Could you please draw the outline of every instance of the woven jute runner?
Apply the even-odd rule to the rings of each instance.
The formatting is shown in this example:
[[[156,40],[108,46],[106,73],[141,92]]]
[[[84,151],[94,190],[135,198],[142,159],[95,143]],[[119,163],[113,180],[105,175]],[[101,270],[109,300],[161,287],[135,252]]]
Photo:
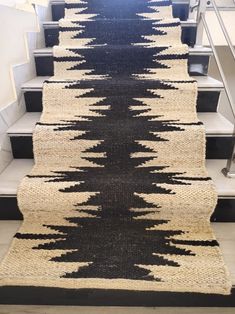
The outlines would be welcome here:
[[[59,21],[59,45],[53,48],[54,76],[43,84],[43,112],[33,134],[33,145],[35,164],[30,174],[23,179],[18,190],[18,205],[24,217],[23,225],[15,236],[10,249],[0,268],[0,285],[34,286],[84,289],[110,289],[230,294],[231,283],[217,242],[210,225],[210,218],[217,201],[215,188],[205,169],[205,129],[196,114],[197,85],[195,80],[188,75],[188,46],[182,44],[180,21],[172,17],[172,7],[170,1],[143,0],[70,0],[65,2],[65,18]]]

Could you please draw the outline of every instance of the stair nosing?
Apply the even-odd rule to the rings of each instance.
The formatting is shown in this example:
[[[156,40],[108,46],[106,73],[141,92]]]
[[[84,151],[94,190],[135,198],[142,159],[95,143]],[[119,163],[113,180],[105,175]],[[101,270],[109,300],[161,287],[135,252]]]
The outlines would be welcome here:
[[[213,53],[211,49],[206,47],[195,47],[193,48],[189,47],[189,55],[192,56],[209,56],[213,55]],[[44,57],[53,56],[53,47],[43,47],[45,48],[35,49],[33,53],[34,55],[34,57]],[[85,48],[81,46],[77,48]]]
[[[219,187],[217,191],[218,193],[218,198],[221,199],[235,199],[235,193],[233,194],[222,194],[224,193],[219,194]],[[10,193],[5,193],[7,192],[1,193],[0,191],[0,197],[16,197],[17,195],[17,189],[19,185],[18,185],[15,193],[11,192],[15,189],[13,188],[12,188]],[[214,159],[212,159],[208,160],[207,158],[206,163],[206,167],[209,172],[209,167],[207,163],[218,161],[220,162],[221,160],[221,165],[219,165],[221,168],[222,164],[225,166],[227,160],[225,159],[220,160]],[[25,160],[23,161],[29,164],[30,162],[31,169],[29,166],[30,170],[29,170],[28,174],[34,165],[34,160],[32,159],[13,159],[12,162],[16,161]],[[7,168],[8,167],[9,167],[11,163],[3,170],[3,173]],[[219,174],[219,169],[218,172]],[[19,181],[20,182],[21,178]],[[232,179],[227,179],[230,180]],[[1,172],[0,174],[1,176]]]
[[[16,136],[14,137],[27,136],[32,136],[35,127],[36,123],[40,120],[41,112],[25,112],[25,114],[19,119],[7,130],[7,134],[11,137]],[[221,118],[225,120],[224,123],[229,123],[231,128],[231,132],[225,130],[223,133],[206,131],[206,136],[209,137],[232,137],[234,136],[233,129],[233,125],[231,122],[218,112],[213,112],[209,113],[212,117],[214,116],[219,118],[221,115]],[[32,130],[31,127],[28,130],[22,131],[19,126],[18,131],[14,131],[14,127],[20,120],[25,119],[31,116],[35,123],[32,123]],[[207,112],[200,112],[198,116],[199,116],[199,119],[208,114]]]
[[[44,21],[42,24],[44,29],[47,28],[47,29],[52,28],[58,28],[59,26],[59,21]],[[181,27],[196,27],[197,23],[197,21],[193,19],[188,19],[185,21],[180,21],[181,25]]]
[[[53,77],[54,76],[38,76],[24,83],[21,87],[22,90],[25,91],[42,91],[43,83],[44,81],[49,79]],[[224,87],[222,82],[213,78],[209,76],[205,76],[211,80],[214,80],[212,81],[217,82],[217,86],[213,87],[209,86],[211,85],[206,85],[201,81],[206,77],[199,76],[192,76],[192,78],[198,81],[200,85],[202,86],[198,85],[198,90],[205,91],[207,90],[212,91],[219,91],[223,90]],[[38,78],[39,80],[39,82],[35,83],[35,86],[27,86],[28,84]]]

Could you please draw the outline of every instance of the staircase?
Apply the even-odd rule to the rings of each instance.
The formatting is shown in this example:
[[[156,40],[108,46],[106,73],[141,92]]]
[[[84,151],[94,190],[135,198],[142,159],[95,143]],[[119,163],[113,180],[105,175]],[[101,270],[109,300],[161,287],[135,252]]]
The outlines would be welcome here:
[[[218,112],[218,105],[221,94],[224,89],[223,83],[209,76],[208,71],[210,59],[213,54],[211,48],[194,46],[196,40],[197,24],[194,20],[188,19],[189,5],[188,1],[174,1],[174,17],[181,18],[182,30],[182,42],[190,45],[190,53],[188,71],[198,81],[198,91],[197,110],[199,118],[204,124],[206,129],[206,163],[209,174],[214,180],[219,196],[218,204],[211,219],[214,222],[235,222],[235,180],[227,178],[221,173],[221,169],[226,165],[226,160],[231,157],[233,149],[233,124]],[[23,177],[29,172],[33,165],[33,155],[32,134],[36,123],[40,117],[42,109],[42,87],[44,81],[53,75],[53,64],[52,47],[58,44],[59,27],[58,20],[64,16],[64,1],[52,0],[51,5],[53,21],[44,23],[45,43],[45,48],[34,50],[35,64],[37,77],[23,84],[21,88],[25,99],[26,111],[22,117],[8,129],[7,133],[10,139],[14,159],[0,175],[0,220],[21,220],[22,216],[17,206],[16,194],[18,185]],[[91,295],[85,291],[79,294],[75,291],[70,291],[70,295],[55,289],[51,291],[45,288],[38,288],[32,289],[16,287],[13,294],[11,287],[0,288],[0,303],[34,303],[38,304],[42,303],[52,304],[109,305],[146,305],[159,306],[163,305],[180,306],[227,306],[235,305],[235,287],[231,296],[220,296],[215,298],[210,295],[194,295],[171,293],[159,293],[156,299],[156,293],[152,296],[140,297],[137,292],[130,292],[113,300],[108,291],[105,295],[100,295],[98,290]]]

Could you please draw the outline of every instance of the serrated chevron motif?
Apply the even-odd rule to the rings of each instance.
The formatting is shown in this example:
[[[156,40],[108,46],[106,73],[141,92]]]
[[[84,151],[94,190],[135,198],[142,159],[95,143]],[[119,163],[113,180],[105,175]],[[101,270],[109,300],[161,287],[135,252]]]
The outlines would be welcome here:
[[[54,76],[43,84],[43,113],[33,135],[35,166],[29,175],[23,179],[18,192],[18,204],[24,216],[24,223],[15,237],[9,252],[0,267],[0,285],[40,286],[79,289],[105,289],[230,294],[231,284],[218,245],[210,226],[209,219],[214,209],[217,198],[213,185],[205,170],[205,131],[196,114],[197,85],[187,73],[188,47],[180,43],[180,22],[172,17],[171,1],[141,0],[67,0],[65,6],[65,18],[60,21],[60,45],[53,48],[54,64]]]

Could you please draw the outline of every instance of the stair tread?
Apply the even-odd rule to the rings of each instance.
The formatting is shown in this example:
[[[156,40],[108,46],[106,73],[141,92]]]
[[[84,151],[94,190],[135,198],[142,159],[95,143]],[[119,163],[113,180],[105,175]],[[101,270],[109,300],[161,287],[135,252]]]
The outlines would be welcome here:
[[[235,243],[235,223],[212,223],[213,229],[215,233],[217,241],[219,242],[220,246],[224,259],[230,273],[231,277],[232,284],[235,285],[235,249],[234,251]]]
[[[23,135],[27,134],[31,135],[35,126],[36,122],[39,121],[41,114],[41,112],[27,112],[19,119],[8,129],[7,133],[10,134],[19,134],[17,135],[25,134]]]
[[[201,89],[213,88],[217,88],[222,89],[223,87],[223,83],[220,81],[209,76],[193,76],[194,79],[197,80],[198,84],[198,88]]]
[[[219,159],[209,159],[207,160],[206,161],[206,166],[209,174],[212,178],[215,184],[218,193],[220,197],[227,197],[231,196],[235,197],[235,180],[230,178],[225,177],[223,173],[221,171],[226,165],[227,160]]]
[[[228,135],[232,136],[233,132],[233,124],[218,112],[202,112],[198,114],[199,119],[204,123],[206,130],[206,135],[219,135],[219,136],[223,135],[228,136]],[[8,129],[7,133],[10,135],[14,135],[18,136],[23,135],[31,135],[35,127],[36,122],[40,120],[41,112],[27,112],[19,119]]]
[[[220,81],[209,76],[194,76],[191,78],[194,78],[198,83],[198,88],[203,90],[212,89],[210,88],[217,89],[222,89],[223,87],[223,83]],[[42,90],[43,83],[44,81],[49,79],[51,77],[49,76],[38,76],[24,83],[21,87],[24,90],[22,91]]]
[[[221,114],[218,112],[199,112],[198,115],[199,120],[201,120],[205,126],[207,135],[215,135],[213,134],[220,135],[233,135],[233,130],[234,128],[232,123]]]
[[[189,47],[189,54],[192,55],[212,55],[212,49],[208,47],[198,46],[197,48],[196,46],[193,48]],[[53,47],[45,47],[44,48],[36,49],[34,51],[34,56],[52,56]]]
[[[7,167],[0,175],[0,196],[8,195],[9,196],[16,196],[17,188],[21,180],[25,175],[29,173],[34,163],[33,159],[13,159],[11,163]],[[226,166],[226,160],[220,159],[207,159],[206,164],[207,169],[215,184],[217,192],[220,197],[235,197],[235,180],[226,177],[221,173],[221,169]]]
[[[16,195],[19,184],[22,179],[31,169],[34,163],[34,159],[13,159],[10,164],[6,167],[0,175],[0,195],[4,196],[5,195]]]
[[[24,83],[21,87],[23,90],[42,90],[43,83],[44,81],[49,79],[51,77],[49,76],[37,76],[32,79]]]

